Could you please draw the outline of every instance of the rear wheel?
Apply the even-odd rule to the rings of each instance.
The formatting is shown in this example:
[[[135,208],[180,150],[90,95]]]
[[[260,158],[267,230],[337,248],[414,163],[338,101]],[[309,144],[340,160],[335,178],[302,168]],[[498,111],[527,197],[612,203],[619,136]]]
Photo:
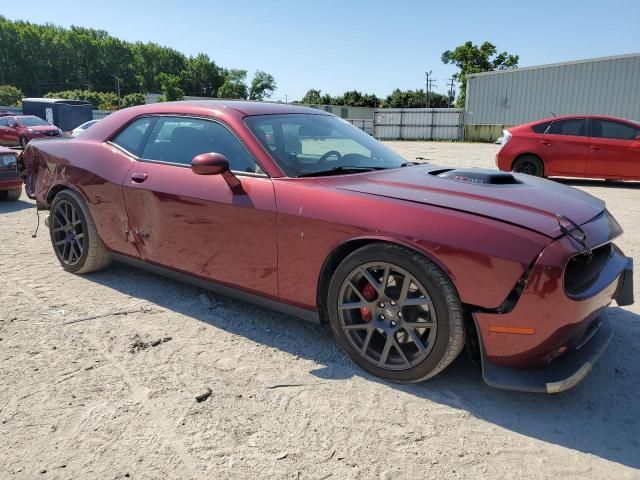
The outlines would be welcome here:
[[[329,286],[328,311],[332,330],[338,342],[354,362],[370,373],[395,382],[417,382],[434,376],[445,368],[458,356],[464,345],[464,332],[461,305],[456,291],[443,271],[423,256],[399,246],[380,243],[373,243],[353,252],[338,266]]]
[[[544,173],[544,168],[542,160],[538,157],[534,155],[523,155],[515,160],[512,167],[512,171],[518,173],[522,173],[534,176],[542,177]]]
[[[10,189],[9,189],[3,192],[3,196],[5,200],[10,201],[15,201],[19,199],[22,193],[22,186]]]
[[[103,269],[110,263],[110,256],[98,234],[91,215],[82,198],[76,193],[70,190],[64,190],[56,195],[51,205],[50,212],[49,228],[52,245],[58,259],[65,270],[76,273],[86,273]]]

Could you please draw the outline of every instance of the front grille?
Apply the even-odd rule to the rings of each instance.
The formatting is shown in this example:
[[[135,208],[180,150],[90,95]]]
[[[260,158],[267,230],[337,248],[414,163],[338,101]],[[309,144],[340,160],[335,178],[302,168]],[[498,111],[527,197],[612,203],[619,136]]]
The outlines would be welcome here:
[[[56,136],[60,133],[57,131],[43,131],[42,133],[47,136]]]
[[[565,270],[564,283],[567,294],[571,296],[578,296],[590,288],[598,279],[598,275],[601,271],[613,253],[613,245],[608,243],[592,250],[593,256],[590,261],[587,254],[578,255],[570,259]]]

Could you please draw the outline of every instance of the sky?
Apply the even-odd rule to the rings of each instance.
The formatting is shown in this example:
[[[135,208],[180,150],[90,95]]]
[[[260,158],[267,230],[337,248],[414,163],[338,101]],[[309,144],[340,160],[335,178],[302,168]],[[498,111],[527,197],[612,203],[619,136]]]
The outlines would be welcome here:
[[[441,54],[467,41],[479,44],[488,39],[498,50],[520,55],[520,66],[529,66],[628,53],[640,53],[640,0],[586,0],[488,1],[350,0],[193,0],[189,1],[145,0],[73,1],[69,0],[14,2],[1,0],[0,14],[10,19],[66,26],[75,25],[106,30],[112,35],[128,41],[150,41],[176,49],[188,55],[204,52],[222,67],[267,71],[275,77],[278,87],[272,98],[278,100],[299,100],[310,87],[335,95],[354,89],[384,97],[396,88],[411,89],[425,88],[425,71],[432,71],[436,91],[445,92],[447,82],[456,68],[442,63]]]

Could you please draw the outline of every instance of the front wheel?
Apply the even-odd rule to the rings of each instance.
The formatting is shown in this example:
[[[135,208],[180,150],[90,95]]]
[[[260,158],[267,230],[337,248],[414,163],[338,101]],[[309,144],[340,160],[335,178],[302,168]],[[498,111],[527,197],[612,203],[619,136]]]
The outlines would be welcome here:
[[[50,208],[49,227],[52,246],[60,263],[65,270],[76,273],[86,273],[103,269],[110,263],[110,256],[97,232],[95,224],[88,209],[81,196],[70,190],[63,190],[55,196]]]
[[[464,334],[462,310],[458,295],[445,273],[433,263],[420,254],[396,245],[373,243],[353,252],[339,265],[330,282],[327,307],[332,330],[339,344],[354,362],[368,372],[388,380],[399,382],[418,382],[432,377],[444,369],[458,356],[464,345]]]
[[[512,171],[518,173],[522,173],[534,176],[541,177],[544,175],[544,167],[543,163],[541,159],[534,155],[523,155],[515,160],[512,167]]]
[[[28,143],[28,140],[24,137],[20,137],[19,142],[20,146],[22,150],[25,150]]]

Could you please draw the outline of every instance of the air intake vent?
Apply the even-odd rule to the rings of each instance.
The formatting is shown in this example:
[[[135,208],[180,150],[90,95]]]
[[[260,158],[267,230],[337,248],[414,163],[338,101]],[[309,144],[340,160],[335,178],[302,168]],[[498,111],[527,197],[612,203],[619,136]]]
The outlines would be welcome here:
[[[449,170],[437,170],[428,172],[435,176],[463,183],[467,183],[481,185],[516,185],[522,183],[509,173],[500,172],[495,170],[481,169],[451,169]]]

